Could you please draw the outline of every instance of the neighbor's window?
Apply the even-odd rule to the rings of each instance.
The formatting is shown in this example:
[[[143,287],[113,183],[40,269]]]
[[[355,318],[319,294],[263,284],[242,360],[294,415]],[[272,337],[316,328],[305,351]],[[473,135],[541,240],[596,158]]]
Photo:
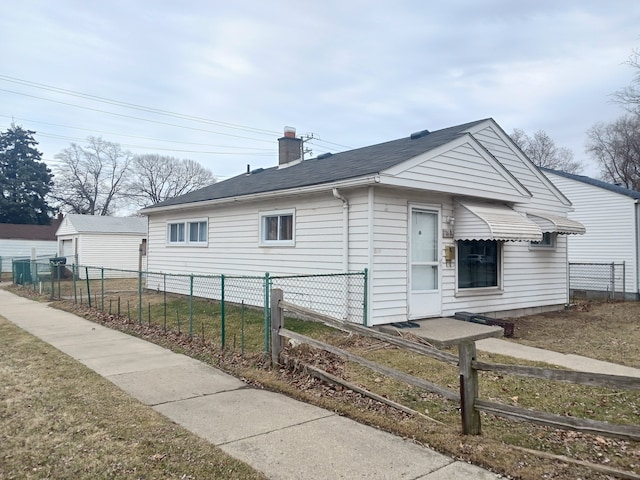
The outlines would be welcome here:
[[[169,243],[185,243],[185,223],[172,223],[168,225],[169,233]]]
[[[200,221],[198,222],[189,222],[189,243],[200,243],[207,242],[207,221]]]
[[[261,222],[261,234],[260,239],[262,244],[287,245],[294,245],[294,211],[288,210],[277,212],[264,212],[260,214]]]
[[[499,287],[499,265],[501,245],[499,242],[490,240],[472,240],[468,241],[458,241],[458,289],[476,288]]]
[[[554,233],[550,232],[544,232],[542,240],[538,242],[530,242],[530,247],[541,248],[551,248],[555,247],[555,237]]]
[[[167,224],[167,239],[169,244],[174,245],[192,245],[207,246],[207,240],[208,222],[205,220],[197,220],[195,221],[181,221],[171,222]]]

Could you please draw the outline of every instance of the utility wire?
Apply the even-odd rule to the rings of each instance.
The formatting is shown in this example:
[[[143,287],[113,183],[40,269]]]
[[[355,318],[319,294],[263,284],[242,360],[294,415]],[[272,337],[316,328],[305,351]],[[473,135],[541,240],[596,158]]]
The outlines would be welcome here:
[[[279,132],[261,129],[225,122],[190,115],[139,105],[75,91],[21,79],[0,74],[0,80],[16,83],[53,92],[94,101],[123,107],[171,117],[210,124],[232,129],[237,129],[253,133],[272,136],[278,134]]]
[[[70,103],[37,96],[5,89],[0,89],[2,91],[14,94],[51,102],[65,105],[106,114],[116,116],[152,123],[179,128],[207,133],[220,135],[254,141],[260,142],[271,143],[273,142],[270,140],[247,137],[226,133],[218,132],[192,127],[154,120],[102,110]]]
[[[271,151],[273,149],[258,148],[233,145],[223,145],[200,143],[161,139],[111,132],[107,132],[84,128],[39,121],[6,115],[0,115],[0,117],[9,118],[16,120],[32,123],[78,130],[115,136],[154,141],[155,142],[162,142],[189,145],[213,147],[234,149],[253,150],[263,152]],[[46,135],[46,132],[37,131],[38,134]],[[54,134],[48,134],[51,138]],[[77,141],[84,141],[84,139],[80,139]]]

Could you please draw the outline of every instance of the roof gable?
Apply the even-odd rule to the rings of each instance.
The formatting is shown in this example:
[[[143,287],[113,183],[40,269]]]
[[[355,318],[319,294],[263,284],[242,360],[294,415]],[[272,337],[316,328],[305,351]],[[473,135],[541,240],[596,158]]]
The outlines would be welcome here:
[[[571,202],[541,171],[522,151],[511,139],[507,133],[492,119],[488,119],[469,126],[468,131],[481,143],[513,174],[522,182],[538,201],[549,204],[562,205],[566,207],[571,207]]]
[[[382,172],[381,183],[409,186],[453,194],[516,202],[528,201],[532,194],[482,145],[471,135],[466,133],[443,145],[394,166]]]

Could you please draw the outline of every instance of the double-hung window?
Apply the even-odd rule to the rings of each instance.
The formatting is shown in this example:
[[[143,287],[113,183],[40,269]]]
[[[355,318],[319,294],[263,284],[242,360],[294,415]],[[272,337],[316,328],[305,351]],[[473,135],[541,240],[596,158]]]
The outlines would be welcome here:
[[[260,212],[260,244],[264,246],[268,245],[287,246],[293,246],[295,243],[295,210],[281,210],[283,211]]]
[[[190,220],[172,221],[167,224],[167,243],[170,245],[180,245],[203,246],[207,246],[208,236],[208,220],[195,219],[197,220]]]

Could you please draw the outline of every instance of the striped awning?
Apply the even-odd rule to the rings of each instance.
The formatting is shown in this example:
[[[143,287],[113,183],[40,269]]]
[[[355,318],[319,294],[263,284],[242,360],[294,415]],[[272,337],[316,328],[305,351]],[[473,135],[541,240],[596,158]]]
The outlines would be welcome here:
[[[488,240],[511,241],[541,241],[543,236],[541,228],[535,223],[522,214],[503,204],[494,204],[486,202],[479,202],[458,201],[455,210],[454,240]]]
[[[566,217],[535,211],[527,211],[527,217],[538,225],[543,233],[552,232],[562,234],[585,234],[586,230],[585,226],[579,222]]]

